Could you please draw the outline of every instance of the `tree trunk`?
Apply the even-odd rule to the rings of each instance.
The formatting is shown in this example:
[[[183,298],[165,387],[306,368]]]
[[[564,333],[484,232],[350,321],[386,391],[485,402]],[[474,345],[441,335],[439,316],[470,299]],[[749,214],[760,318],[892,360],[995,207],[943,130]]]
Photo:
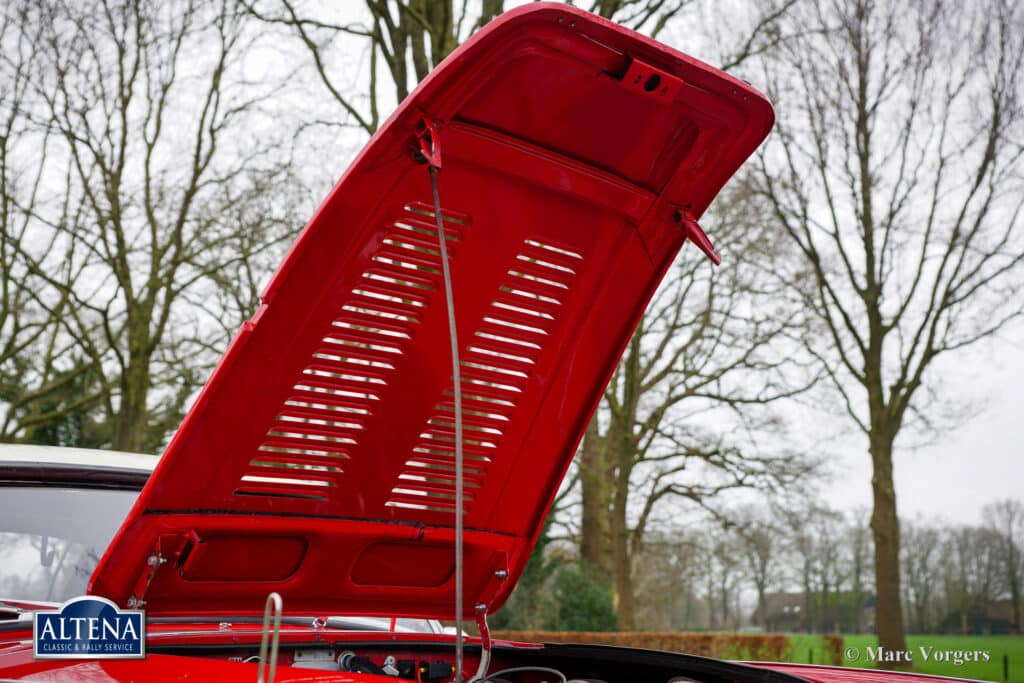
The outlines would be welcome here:
[[[112,441],[112,448],[119,451],[138,452],[142,451],[148,422],[147,398],[150,381],[149,372],[149,359],[133,358],[129,362],[128,367],[122,378],[120,404],[115,420]]]
[[[766,596],[766,587],[762,584],[757,585],[758,599],[758,610],[760,617],[761,624],[765,632],[769,632],[770,630],[767,611]]]
[[[624,478],[620,471],[614,497],[611,526],[613,569],[616,591],[619,625],[622,630],[631,630],[635,628],[635,612],[629,538],[630,532],[627,524],[628,482],[628,473]],[[631,454],[617,454],[621,457],[631,457]]]
[[[730,625],[730,614],[729,597],[728,576],[724,570],[720,584],[721,622],[723,628],[732,630],[736,627]]]
[[[615,559],[616,565],[615,570],[616,588],[618,603],[619,628],[624,631],[634,630],[635,626],[635,609],[630,554],[615,552]]]
[[[609,538],[609,487],[607,477],[608,471],[604,441],[599,432],[596,414],[588,426],[584,437],[580,454],[580,470],[582,509],[580,553],[582,561],[587,569],[595,576],[605,579],[611,576]]]
[[[1021,596],[1019,587],[1016,585],[1011,585],[1011,602],[1014,630],[1018,633],[1022,633],[1021,624]]]
[[[875,546],[876,608],[876,626],[879,647],[886,652],[903,652],[906,648],[901,601],[899,565],[899,528],[893,479],[892,456],[893,435],[876,430],[871,439],[871,455],[873,463],[872,489],[874,502],[871,524]],[[879,662],[880,666],[888,666],[892,668],[907,668],[908,664]]]
[[[1011,617],[1015,633],[1021,633],[1021,612],[1020,567],[1021,560],[1019,552],[1015,546],[1014,530],[1012,522],[1006,532],[1007,554],[1006,560],[1007,570],[1007,581],[1009,586],[1011,607],[1012,612]]]
[[[635,427],[642,380],[640,344],[643,329],[641,325],[633,336],[621,362],[622,401],[617,408],[613,408],[604,450],[607,481],[611,484],[610,501],[610,525],[612,549],[612,568],[614,576],[620,628],[624,630],[635,629],[635,616],[631,550],[631,533],[628,523],[628,509],[630,485],[636,454]],[[634,532],[642,539],[643,529],[638,527]]]
[[[803,569],[803,582],[802,586],[804,595],[804,609],[802,617],[803,626],[809,634],[814,632],[814,596],[809,576],[810,568],[805,558]]]

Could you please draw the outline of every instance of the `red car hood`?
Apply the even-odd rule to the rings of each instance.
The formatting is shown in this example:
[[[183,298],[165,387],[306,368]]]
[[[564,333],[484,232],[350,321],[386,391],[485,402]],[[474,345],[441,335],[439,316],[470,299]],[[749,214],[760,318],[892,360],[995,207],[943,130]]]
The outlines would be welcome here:
[[[768,133],[774,114],[764,97],[740,81],[630,31],[564,5],[530,4],[490,23],[435,70],[376,134],[309,223],[273,279],[254,318],[244,325],[209,380],[91,579],[90,592],[158,614],[259,613],[269,590],[282,593],[286,612],[453,617],[453,408],[446,316],[427,167],[411,153],[424,120],[435,122],[443,161],[439,187],[449,240],[463,369],[467,498],[465,510],[466,615],[502,606],[527,560],[541,524],[612,370],[662,276],[687,236],[710,249],[693,221]]]

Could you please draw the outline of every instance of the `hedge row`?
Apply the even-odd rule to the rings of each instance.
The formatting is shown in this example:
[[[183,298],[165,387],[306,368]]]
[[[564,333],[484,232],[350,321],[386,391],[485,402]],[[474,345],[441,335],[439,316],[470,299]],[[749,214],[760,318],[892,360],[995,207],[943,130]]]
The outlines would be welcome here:
[[[776,634],[690,633],[668,632],[558,632],[536,631],[497,631],[492,634],[495,639],[525,642],[580,643],[621,646],[678,652],[727,659],[758,661],[788,661],[792,654],[792,645],[788,636]],[[838,655],[840,664],[842,655],[842,636],[829,636],[826,646],[830,654]],[[838,644],[830,641],[837,640]]]
[[[823,635],[822,638],[827,663],[837,666],[842,666],[844,653],[843,642],[843,637],[840,635]]]

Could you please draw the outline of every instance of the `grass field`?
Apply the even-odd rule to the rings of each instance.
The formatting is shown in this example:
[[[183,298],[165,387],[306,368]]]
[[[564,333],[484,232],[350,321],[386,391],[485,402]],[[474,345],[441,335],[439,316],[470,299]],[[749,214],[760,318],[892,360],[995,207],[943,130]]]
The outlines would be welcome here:
[[[1024,636],[959,636],[937,635],[909,635],[907,639],[907,646],[911,653],[914,672],[1001,682],[1007,679],[1009,683],[1024,683]],[[844,665],[868,668],[875,668],[876,664],[871,661],[869,649],[877,646],[877,638],[872,635],[844,635],[843,647],[852,657],[844,657]],[[820,637],[806,634],[791,634],[794,662],[808,663],[813,652],[814,663],[825,663],[823,647]],[[972,662],[936,661],[936,657],[954,658],[959,653],[969,652],[988,653],[989,661]],[[1003,671],[1003,655],[1009,658],[1009,678],[1004,680]],[[926,651],[931,657],[925,657]]]

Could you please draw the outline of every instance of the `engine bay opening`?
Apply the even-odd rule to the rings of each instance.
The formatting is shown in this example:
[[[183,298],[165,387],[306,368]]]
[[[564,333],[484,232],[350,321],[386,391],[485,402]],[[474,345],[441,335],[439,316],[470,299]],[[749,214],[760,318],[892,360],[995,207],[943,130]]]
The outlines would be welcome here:
[[[561,644],[527,645],[494,644],[487,676],[473,679],[482,652],[479,643],[466,643],[464,664],[465,680],[495,683],[807,683],[804,679],[774,671],[736,663],[683,654],[606,646]],[[345,641],[332,642],[295,642],[282,644],[277,666],[379,675],[397,680],[449,682],[454,678],[454,651],[451,645],[433,642]],[[203,657],[255,664],[259,661],[257,645],[204,645],[150,645],[150,652],[191,657]]]

